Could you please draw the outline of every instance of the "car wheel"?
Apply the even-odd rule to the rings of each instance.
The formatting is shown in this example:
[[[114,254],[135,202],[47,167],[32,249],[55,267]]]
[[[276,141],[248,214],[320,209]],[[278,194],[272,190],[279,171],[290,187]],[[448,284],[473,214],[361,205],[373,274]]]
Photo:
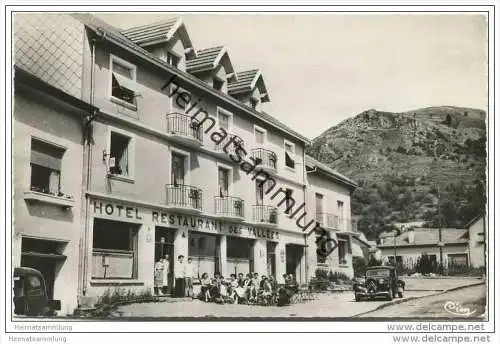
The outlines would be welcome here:
[[[393,293],[392,289],[389,289],[387,299],[389,300],[387,301],[392,301],[393,299]]]
[[[355,295],[355,301],[358,302],[361,300],[360,296],[359,295]]]

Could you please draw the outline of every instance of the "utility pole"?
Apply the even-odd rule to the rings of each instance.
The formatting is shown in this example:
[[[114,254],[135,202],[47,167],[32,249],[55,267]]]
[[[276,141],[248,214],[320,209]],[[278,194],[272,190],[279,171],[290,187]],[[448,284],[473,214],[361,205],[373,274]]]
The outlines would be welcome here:
[[[441,196],[439,182],[436,186],[437,190],[438,202],[438,233],[439,237],[438,242],[440,258],[440,264],[442,267],[442,273],[444,273],[445,268],[443,260],[443,248],[444,244],[442,241],[442,225],[441,204]],[[436,168],[437,166],[438,159],[437,154],[437,140],[435,140],[434,143],[434,157]]]

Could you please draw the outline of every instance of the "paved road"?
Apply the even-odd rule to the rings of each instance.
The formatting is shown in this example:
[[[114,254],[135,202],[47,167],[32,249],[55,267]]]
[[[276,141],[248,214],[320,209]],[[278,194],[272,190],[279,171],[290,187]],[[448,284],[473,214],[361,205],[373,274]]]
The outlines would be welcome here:
[[[292,317],[310,318],[317,317],[334,318],[349,317],[372,310],[389,301],[381,300],[355,302],[353,292],[318,294],[316,300],[284,307],[270,307],[229,304],[220,305],[212,303],[205,303],[198,300],[194,300],[178,302],[166,302],[135,304],[124,306],[119,308],[114,316],[119,317],[148,317],[161,318],[184,317],[257,317],[283,317],[287,318]],[[409,291],[404,294],[405,298],[412,297],[416,297],[433,294],[433,291],[415,292]],[[391,302],[396,302],[401,299],[395,299]]]
[[[369,317],[384,318],[388,317],[415,318],[423,317],[428,318],[457,318],[468,319],[480,317],[485,312],[486,296],[486,285],[482,284],[461,289],[408,301],[398,304],[392,305],[363,315],[360,317]],[[467,315],[466,308],[474,314]],[[453,313],[463,313],[457,315]]]

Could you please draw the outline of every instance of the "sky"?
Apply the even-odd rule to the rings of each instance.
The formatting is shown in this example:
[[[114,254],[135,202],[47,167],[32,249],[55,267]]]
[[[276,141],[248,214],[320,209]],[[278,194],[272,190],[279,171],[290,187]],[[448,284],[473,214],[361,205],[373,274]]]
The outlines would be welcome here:
[[[127,28],[181,15],[196,50],[221,45],[226,46],[235,71],[261,68],[271,101],[263,105],[264,110],[295,130],[312,139],[330,127],[367,109],[397,112],[432,106],[448,105],[487,109],[487,22],[485,16],[458,14],[347,14],[343,13],[269,14],[117,13],[98,13],[100,18],[119,28]]]

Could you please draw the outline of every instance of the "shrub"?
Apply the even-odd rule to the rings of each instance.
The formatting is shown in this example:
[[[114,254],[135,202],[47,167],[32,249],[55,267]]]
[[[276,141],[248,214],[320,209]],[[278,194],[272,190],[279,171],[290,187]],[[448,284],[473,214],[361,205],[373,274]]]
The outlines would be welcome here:
[[[95,310],[92,315],[99,317],[103,317],[107,316],[118,306],[122,304],[128,303],[141,302],[151,302],[158,301],[158,298],[152,295],[151,291],[149,288],[142,291],[138,293],[136,293],[131,290],[127,290],[124,288],[115,288],[113,291],[108,288],[98,299],[95,305]]]
[[[351,278],[344,273],[342,272],[336,272],[332,273],[331,270],[328,274],[328,280],[337,284],[350,284],[352,280],[351,279]]]
[[[353,257],[352,260],[353,268],[354,272],[354,276],[364,276],[366,270],[367,264],[367,262],[365,258],[361,257]]]

